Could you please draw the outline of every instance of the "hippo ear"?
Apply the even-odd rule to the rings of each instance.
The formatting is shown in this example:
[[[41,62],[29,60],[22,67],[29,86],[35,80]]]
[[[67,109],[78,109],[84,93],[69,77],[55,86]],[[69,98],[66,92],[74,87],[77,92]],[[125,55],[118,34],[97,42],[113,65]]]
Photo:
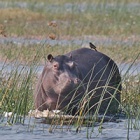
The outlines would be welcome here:
[[[50,62],[55,58],[51,55],[53,54],[49,54],[47,57]]]

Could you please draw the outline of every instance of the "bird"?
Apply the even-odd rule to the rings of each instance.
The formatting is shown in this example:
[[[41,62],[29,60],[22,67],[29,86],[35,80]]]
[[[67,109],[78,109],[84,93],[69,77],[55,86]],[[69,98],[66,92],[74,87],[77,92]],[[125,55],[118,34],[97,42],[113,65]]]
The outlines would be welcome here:
[[[89,44],[90,48],[96,50],[94,51],[98,51],[96,49],[96,46],[90,42]]]

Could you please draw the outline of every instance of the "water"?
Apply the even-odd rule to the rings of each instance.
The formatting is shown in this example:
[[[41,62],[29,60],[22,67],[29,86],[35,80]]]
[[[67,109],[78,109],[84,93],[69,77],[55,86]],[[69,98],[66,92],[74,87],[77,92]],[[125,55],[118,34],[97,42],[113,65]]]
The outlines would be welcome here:
[[[100,8],[103,9],[109,9],[120,8],[120,9],[124,8],[130,11],[135,8],[135,9],[139,9],[140,3],[136,2],[121,4],[123,3],[115,3],[117,4],[111,3],[93,3],[95,2],[89,3],[91,4],[85,2],[77,3],[72,3],[58,4],[54,3],[52,4],[44,2],[25,2],[21,1],[9,2],[11,1],[6,2],[0,1],[0,8],[7,8],[14,7],[18,8],[31,9],[36,11],[38,10],[42,10],[47,13],[47,12],[58,13],[63,13],[64,11],[68,12],[72,12],[74,11],[76,13],[80,13],[88,11],[89,9],[94,12],[96,10]]]
[[[123,64],[118,64],[118,65],[121,75],[125,75],[127,73],[128,76],[135,75],[136,75],[140,74],[140,63],[135,64],[127,63],[121,63]]]
[[[35,45],[47,45],[56,46],[54,45],[68,46],[77,45],[82,46],[86,46],[90,43],[88,42],[93,42],[94,44],[98,44],[98,46],[106,46],[104,47],[110,46],[115,44],[119,46],[123,46],[132,47],[134,45],[139,45],[139,41],[138,43],[137,39],[129,39],[131,40],[127,39],[128,40],[115,39],[110,37],[98,36],[100,37],[90,36],[84,36],[82,39],[77,37],[78,38],[68,40],[66,39],[60,39],[56,40],[46,39],[28,38],[20,37],[8,37],[4,38],[4,37],[2,38],[1,36],[0,40],[0,44],[11,44],[15,45],[14,44],[20,47],[24,45],[24,46]],[[132,36],[132,38],[139,38],[139,36],[135,37],[136,36]]]
[[[3,76],[10,76],[11,73],[19,72],[17,73],[22,74],[26,74],[30,72],[30,70],[33,70],[33,73],[40,74],[42,71],[44,66],[43,65],[37,66],[36,65],[30,66],[20,64],[19,62],[11,63],[0,62],[0,71]]]
[[[61,140],[61,139],[68,140],[74,139],[79,140],[87,140],[87,135],[90,139],[99,140],[126,140],[128,132],[127,125],[127,120],[124,119],[120,121],[122,122],[117,123],[113,122],[107,122],[103,123],[102,128],[102,130],[99,134],[99,127],[98,125],[94,127],[94,131],[92,133],[92,129],[90,126],[87,130],[87,127],[81,127],[81,131],[77,133],[76,132],[76,128],[71,126],[72,127],[68,130],[67,131],[68,126],[63,126],[63,131],[62,128],[59,126],[57,126],[57,129],[53,130],[50,134],[49,130],[50,126],[51,125],[39,123],[34,123],[35,119],[33,118],[30,120],[31,122],[29,126],[29,120],[27,117],[25,124],[23,125],[19,123],[16,124],[12,126],[4,125],[4,123],[0,125],[0,132],[1,140],[26,140],[24,139],[29,140],[33,139],[40,140],[48,140],[52,139]],[[130,140],[139,140],[140,138],[140,134],[139,130],[136,130],[132,129],[131,131],[130,129],[129,136]]]
[[[35,73],[39,74],[37,75],[41,74],[42,71],[44,67],[43,65],[35,66],[37,65],[31,66],[29,66],[23,65],[17,62],[13,63],[10,63],[0,62],[0,71],[4,76],[6,73],[7,77],[9,73],[10,74],[11,72],[15,72],[16,71],[20,73],[28,73],[30,70],[31,68],[34,72]],[[122,64],[118,64],[118,65],[121,75],[125,75],[127,72],[128,77],[130,75],[136,75],[140,73],[140,63],[134,64],[133,65],[130,63],[120,63]]]

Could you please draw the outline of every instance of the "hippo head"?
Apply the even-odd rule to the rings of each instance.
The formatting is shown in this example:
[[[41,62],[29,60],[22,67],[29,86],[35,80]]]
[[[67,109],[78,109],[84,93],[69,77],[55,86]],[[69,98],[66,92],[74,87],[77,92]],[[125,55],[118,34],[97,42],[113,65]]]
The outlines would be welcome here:
[[[47,64],[46,65],[43,70],[42,74],[38,83],[36,94],[36,99],[35,104],[36,102],[36,108],[40,109],[38,110],[42,110],[51,109],[49,110],[61,109],[65,108],[67,105],[72,106],[73,103],[74,105],[79,102],[77,100],[82,98],[84,88],[80,79],[81,79],[81,75],[75,62],[73,61],[71,56],[59,55],[61,56],[53,57],[50,53],[47,58],[48,60]]]

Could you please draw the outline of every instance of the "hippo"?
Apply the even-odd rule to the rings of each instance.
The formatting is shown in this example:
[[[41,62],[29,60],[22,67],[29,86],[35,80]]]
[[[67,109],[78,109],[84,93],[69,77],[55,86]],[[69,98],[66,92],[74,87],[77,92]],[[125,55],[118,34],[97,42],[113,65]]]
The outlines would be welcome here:
[[[75,114],[79,111],[82,110],[86,112],[97,112],[101,114],[106,112],[112,114],[117,112],[120,103],[121,85],[121,77],[117,66],[115,62],[110,58],[106,55],[98,51],[96,51],[90,48],[80,48],[63,55],[59,55],[55,57],[51,54],[48,54],[46,63],[37,83],[36,88],[34,94],[34,102],[35,108],[41,111],[46,110],[61,110],[69,114]]]

